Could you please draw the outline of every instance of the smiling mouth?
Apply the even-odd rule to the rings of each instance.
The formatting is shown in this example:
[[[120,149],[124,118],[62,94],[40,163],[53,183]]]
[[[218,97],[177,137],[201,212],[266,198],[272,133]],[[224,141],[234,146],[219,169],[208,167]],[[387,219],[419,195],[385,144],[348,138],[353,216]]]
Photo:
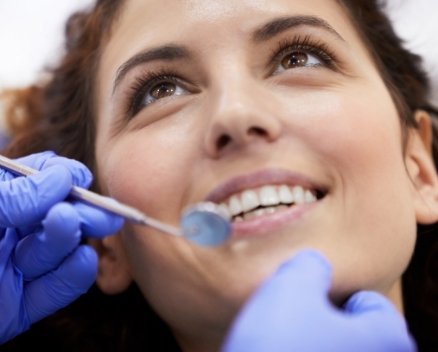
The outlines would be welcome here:
[[[248,189],[233,195],[218,205],[221,211],[229,217],[232,222],[244,221],[271,214],[297,206],[314,203],[320,200],[325,196],[325,192],[314,189],[309,189],[299,185],[292,186],[284,184],[278,185],[265,185],[261,187],[253,189]]]

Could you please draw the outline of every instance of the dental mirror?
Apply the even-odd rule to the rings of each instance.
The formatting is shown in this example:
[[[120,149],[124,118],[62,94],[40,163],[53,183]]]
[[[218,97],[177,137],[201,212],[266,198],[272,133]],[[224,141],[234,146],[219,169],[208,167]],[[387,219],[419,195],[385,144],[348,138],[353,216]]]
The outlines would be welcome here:
[[[203,246],[214,246],[219,245],[225,241],[229,236],[231,232],[231,227],[229,218],[216,204],[209,202],[198,203],[183,211],[180,221],[181,230],[175,227],[157,220],[146,215],[137,209],[121,203],[114,199],[107,197],[77,186],[73,186],[70,192],[70,196],[78,200],[80,200],[102,209],[113,213],[135,223],[145,225],[151,227],[168,234],[185,238],[194,243]],[[13,173],[20,176],[26,176],[34,174],[38,172],[38,170],[33,169],[1,155],[0,156],[0,166]]]

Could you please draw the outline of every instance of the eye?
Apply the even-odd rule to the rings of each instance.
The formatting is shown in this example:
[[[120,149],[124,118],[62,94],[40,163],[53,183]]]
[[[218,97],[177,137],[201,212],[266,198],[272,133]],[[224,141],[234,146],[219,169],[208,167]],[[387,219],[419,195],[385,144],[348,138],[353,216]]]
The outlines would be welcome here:
[[[279,48],[275,51],[273,59],[273,74],[278,74],[288,70],[299,68],[308,68],[327,67],[335,70],[336,68],[334,56],[329,50],[325,44],[317,41],[316,42],[308,37],[302,38],[298,37],[290,41],[281,42]]]
[[[302,67],[311,67],[321,65],[322,63],[320,59],[314,55],[307,53],[303,51],[294,51],[285,56],[281,61],[281,65],[283,69],[288,69]]]
[[[163,72],[151,72],[137,78],[128,91],[128,97],[129,103],[127,107],[127,113],[131,118],[141,110],[155,103],[159,100],[185,95],[192,93],[195,89],[187,89],[188,84],[173,73]]]
[[[188,94],[188,91],[176,82],[176,78],[170,78],[166,80],[164,78],[162,81],[156,82],[152,82],[149,84],[144,92],[144,98],[142,102],[142,106],[147,106],[155,102],[160,99],[173,96],[178,96]]]

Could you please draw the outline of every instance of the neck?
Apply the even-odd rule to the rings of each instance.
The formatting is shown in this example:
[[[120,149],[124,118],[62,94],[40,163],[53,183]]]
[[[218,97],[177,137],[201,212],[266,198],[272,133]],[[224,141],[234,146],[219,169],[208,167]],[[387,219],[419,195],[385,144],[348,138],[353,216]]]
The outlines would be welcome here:
[[[388,292],[386,295],[391,301],[395,306],[400,313],[404,315],[404,308],[402,294],[402,290],[401,279],[399,279],[392,287]]]
[[[196,334],[196,336],[190,339],[180,337],[184,335],[175,334],[178,342],[181,347],[183,351],[198,352],[214,352],[219,350],[221,345],[222,345],[225,334],[224,330],[212,332],[211,330],[204,333]],[[404,316],[404,308],[402,294],[402,290],[401,279],[399,279],[389,290],[385,295],[393,304],[400,313]],[[205,337],[202,339],[198,338],[201,336]]]
[[[183,338],[176,336],[176,338],[182,350],[186,352],[215,352],[219,351],[224,339],[224,333],[219,335],[215,337],[210,335],[210,338],[205,338],[205,335],[201,340],[198,335],[196,338],[189,339]]]

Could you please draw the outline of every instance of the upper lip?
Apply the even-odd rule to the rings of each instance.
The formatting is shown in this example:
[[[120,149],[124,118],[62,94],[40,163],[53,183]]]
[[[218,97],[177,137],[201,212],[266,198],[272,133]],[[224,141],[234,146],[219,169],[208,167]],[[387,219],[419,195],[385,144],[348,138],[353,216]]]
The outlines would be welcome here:
[[[264,185],[268,185],[284,184],[292,186],[298,185],[306,189],[314,190],[318,193],[322,195],[327,192],[327,187],[315,181],[310,177],[301,173],[282,169],[267,169],[234,177],[221,184],[210,192],[204,200],[218,204],[235,194],[239,193],[245,190],[260,187]]]

